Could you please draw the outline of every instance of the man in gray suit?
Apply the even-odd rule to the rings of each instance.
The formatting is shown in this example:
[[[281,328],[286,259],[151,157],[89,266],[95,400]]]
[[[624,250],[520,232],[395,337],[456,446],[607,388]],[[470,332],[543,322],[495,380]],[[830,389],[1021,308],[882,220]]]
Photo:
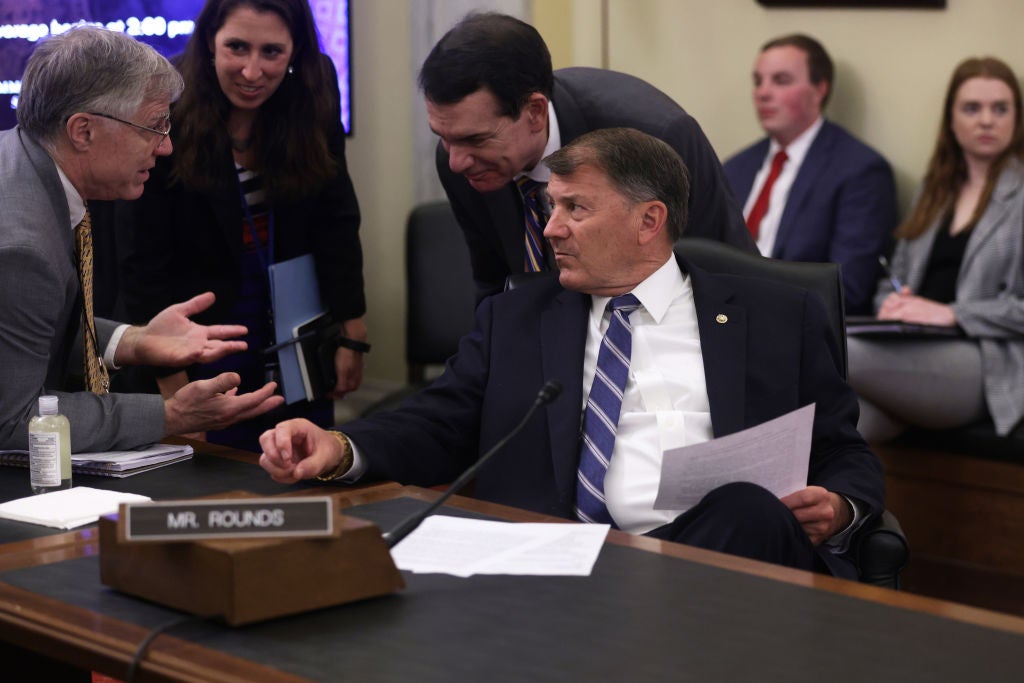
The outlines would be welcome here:
[[[535,28],[510,16],[491,13],[473,13],[464,18],[437,43],[424,62],[419,77],[432,130],[440,137],[436,159],[437,171],[468,244],[479,298],[502,290],[508,274],[554,267],[542,236],[544,217],[533,215],[525,207],[536,201],[528,188],[544,186],[550,174],[540,160],[585,133],[603,128],[628,127],[636,129],[665,141],[684,159],[692,178],[686,236],[716,239],[755,253],[756,248],[715,153],[696,120],[664,93],[634,76],[601,69],[569,68],[553,72],[549,50]]]
[[[239,378],[231,373],[187,385],[166,401],[157,395],[108,394],[97,381],[95,391],[62,392],[69,374],[80,373],[83,365],[83,327],[106,368],[128,365],[183,365],[214,360],[246,346],[233,338],[245,333],[244,326],[199,326],[188,319],[209,306],[215,297],[209,292],[166,309],[140,328],[97,319],[94,326],[83,325],[85,303],[76,262],[76,229],[87,215],[86,202],[91,199],[137,199],[157,156],[171,154],[169,106],[183,88],[180,76],[166,60],[150,48],[121,33],[81,26],[39,44],[29,60],[23,80],[18,111],[19,127],[0,133],[0,330],[0,449],[27,447],[27,425],[41,393],[58,394],[61,412],[70,419],[73,451],[125,449],[160,440],[165,436],[213,429],[266,412],[282,402],[271,383],[245,396],[235,393]]]

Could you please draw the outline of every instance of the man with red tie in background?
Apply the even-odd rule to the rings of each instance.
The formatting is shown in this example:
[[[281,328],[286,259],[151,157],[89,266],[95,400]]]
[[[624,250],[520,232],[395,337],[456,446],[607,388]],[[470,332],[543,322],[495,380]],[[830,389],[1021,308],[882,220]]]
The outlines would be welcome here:
[[[839,126],[823,118],[822,111],[832,92],[833,65],[825,49],[813,38],[798,34],[774,39],[763,46],[755,64],[753,98],[758,120],[768,136],[724,162],[724,171],[740,203],[748,227],[762,255],[789,260],[840,263],[848,313],[868,313],[879,274],[878,256],[887,253],[898,218],[894,177],[887,160]]]

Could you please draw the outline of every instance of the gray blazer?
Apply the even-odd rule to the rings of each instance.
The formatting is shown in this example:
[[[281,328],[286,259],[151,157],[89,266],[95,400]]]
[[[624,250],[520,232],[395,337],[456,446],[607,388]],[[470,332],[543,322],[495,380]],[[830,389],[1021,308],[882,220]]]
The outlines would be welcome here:
[[[956,298],[952,306],[959,324],[970,338],[978,340],[981,349],[986,400],[998,433],[1005,436],[1024,417],[1024,163],[1012,159],[1000,176],[988,206],[970,235],[956,282]],[[912,241],[898,241],[892,262],[893,273],[914,291],[922,282],[938,226],[937,220],[923,235]],[[884,277],[879,285],[875,303],[876,310],[887,295],[894,289]]]
[[[53,160],[36,141],[18,128],[0,132],[0,252],[0,449],[27,449],[27,423],[37,412],[37,397],[44,393],[59,395],[60,412],[69,418],[73,452],[130,448],[160,440],[164,435],[164,408],[160,396],[116,394],[100,396],[88,392],[62,393],[68,371],[82,373],[80,333],[81,296],[74,256],[74,247],[67,200]],[[96,319],[100,349],[104,348],[117,324],[111,321]]]

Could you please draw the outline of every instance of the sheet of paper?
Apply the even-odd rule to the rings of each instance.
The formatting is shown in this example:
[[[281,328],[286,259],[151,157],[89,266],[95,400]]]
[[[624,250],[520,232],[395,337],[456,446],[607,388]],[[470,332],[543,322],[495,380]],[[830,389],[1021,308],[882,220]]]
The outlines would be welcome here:
[[[101,516],[117,512],[120,503],[150,501],[148,497],[129,493],[96,489],[88,487],[73,487],[71,488],[9,501],[0,505],[0,518],[42,525],[60,529],[69,529],[95,522]]]
[[[590,574],[609,529],[609,525],[579,524],[512,523],[476,520],[438,515],[429,517],[413,532],[392,549],[392,556],[400,569],[421,573],[444,573],[465,577],[477,574],[539,575],[565,575],[586,576]]]
[[[710,491],[724,484],[735,482],[750,482],[762,486],[781,498],[806,486],[815,406],[811,404],[759,425],[724,437],[686,447],[664,451],[660,486],[653,508],[661,510],[685,510],[695,505]]]

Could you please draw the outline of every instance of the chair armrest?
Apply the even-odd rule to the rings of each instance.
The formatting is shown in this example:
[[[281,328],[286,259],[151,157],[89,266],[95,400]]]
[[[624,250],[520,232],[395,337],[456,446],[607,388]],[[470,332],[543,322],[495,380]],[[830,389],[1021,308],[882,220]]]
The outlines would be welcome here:
[[[900,589],[900,573],[909,561],[909,545],[896,517],[887,510],[880,516],[868,521],[858,535],[855,547],[855,556],[861,582],[893,589]]]

